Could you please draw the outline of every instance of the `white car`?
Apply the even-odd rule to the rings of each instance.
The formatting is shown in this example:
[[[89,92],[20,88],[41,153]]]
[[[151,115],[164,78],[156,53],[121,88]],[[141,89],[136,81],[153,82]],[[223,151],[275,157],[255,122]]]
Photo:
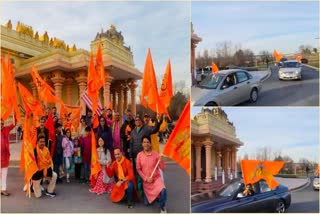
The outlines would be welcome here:
[[[313,188],[314,190],[318,189],[319,191],[320,187],[320,183],[319,176],[315,176],[313,182]]]
[[[297,79],[301,80],[302,77],[301,72],[301,65],[298,61],[294,60],[286,60],[288,61],[284,61],[278,72],[278,76],[279,80],[288,80]]]

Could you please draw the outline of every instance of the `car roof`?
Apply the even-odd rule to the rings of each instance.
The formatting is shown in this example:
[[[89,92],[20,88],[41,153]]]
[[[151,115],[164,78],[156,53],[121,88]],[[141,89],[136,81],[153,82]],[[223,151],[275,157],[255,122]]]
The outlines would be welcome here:
[[[234,72],[239,71],[243,71],[248,72],[246,70],[240,69],[228,69],[226,70],[219,70],[218,74],[221,73],[219,74],[223,74],[227,75]]]
[[[296,60],[288,60],[283,63],[294,62],[299,62]]]

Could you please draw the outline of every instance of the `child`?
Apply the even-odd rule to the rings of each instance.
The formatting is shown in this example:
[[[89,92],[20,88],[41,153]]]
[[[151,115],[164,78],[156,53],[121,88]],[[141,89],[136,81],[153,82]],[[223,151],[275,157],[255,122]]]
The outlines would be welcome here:
[[[90,173],[91,157],[91,138],[90,133],[91,129],[88,125],[85,129],[85,136],[80,138],[80,142],[82,154],[82,160],[84,167],[84,183],[90,183],[89,180]]]
[[[72,159],[73,149],[73,145],[71,136],[71,132],[70,129],[66,129],[65,132],[65,136],[63,137],[62,144],[63,152],[64,166],[66,174],[66,177],[67,183],[70,183],[70,175],[73,169],[73,163]]]
[[[73,141],[74,141],[74,153],[73,157],[74,155],[75,172],[75,178],[80,181],[81,175],[82,159],[81,151],[81,147],[79,141],[78,137],[77,139],[76,137]]]
[[[97,177],[95,186],[93,188],[89,189],[90,192],[95,193],[98,195],[100,195],[104,193],[110,193],[115,182],[113,177],[109,177],[106,173],[105,167],[107,164],[111,164],[112,160],[111,159],[110,151],[105,147],[104,146],[104,140],[101,138],[99,138],[98,143],[97,153],[98,155],[100,165],[101,163],[101,168],[102,168]]]

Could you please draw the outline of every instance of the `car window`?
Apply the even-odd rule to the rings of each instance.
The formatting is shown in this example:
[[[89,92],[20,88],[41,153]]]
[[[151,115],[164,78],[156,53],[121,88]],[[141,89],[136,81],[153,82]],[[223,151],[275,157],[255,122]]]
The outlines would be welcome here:
[[[260,186],[260,193],[262,193],[271,191],[270,187],[268,185],[265,180],[262,180],[259,182]]]
[[[238,71],[236,74],[238,81],[238,83],[240,83],[248,80],[249,79],[246,73],[242,71]]]
[[[228,197],[234,195],[237,191],[238,193],[238,191],[241,186],[241,182],[240,181],[237,181],[233,182],[226,186],[218,192],[218,195],[224,197]]]
[[[214,74],[209,74],[206,78],[201,81],[198,86],[201,88],[214,89],[216,89],[221,81],[225,75],[224,74],[220,74],[212,75]]]
[[[296,62],[284,62],[283,67],[286,68],[293,68],[300,67],[300,63]]]

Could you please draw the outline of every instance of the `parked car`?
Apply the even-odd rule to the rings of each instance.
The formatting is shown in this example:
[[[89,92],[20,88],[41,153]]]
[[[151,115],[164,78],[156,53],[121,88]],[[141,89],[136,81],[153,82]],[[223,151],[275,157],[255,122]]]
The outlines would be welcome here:
[[[248,100],[252,102],[256,102],[262,87],[260,78],[251,74],[245,70],[237,69],[230,69],[228,70],[222,70],[215,74],[211,73],[196,86],[192,87],[191,92],[192,105],[199,106],[230,106],[238,104]]]
[[[301,61],[302,64],[308,64],[308,59],[304,58],[302,58]]]
[[[252,212],[275,212],[284,213],[286,209],[290,206],[291,202],[291,194],[286,186],[280,185],[274,189],[270,189],[265,180],[261,180],[253,185],[254,194],[250,196],[243,196],[244,186],[242,179],[234,179],[217,192],[215,193],[213,198],[193,204],[191,209],[192,213],[199,212],[203,213],[214,212],[235,212],[239,213]]]
[[[289,80],[293,79],[297,79],[301,80],[302,77],[301,72],[301,65],[298,61],[294,60],[290,60],[283,62],[283,66],[279,69],[278,73],[278,77],[280,80],[284,80],[289,79]]]
[[[315,190],[319,190],[320,188],[320,184],[319,175],[315,176],[314,175],[313,186],[314,191]]]

